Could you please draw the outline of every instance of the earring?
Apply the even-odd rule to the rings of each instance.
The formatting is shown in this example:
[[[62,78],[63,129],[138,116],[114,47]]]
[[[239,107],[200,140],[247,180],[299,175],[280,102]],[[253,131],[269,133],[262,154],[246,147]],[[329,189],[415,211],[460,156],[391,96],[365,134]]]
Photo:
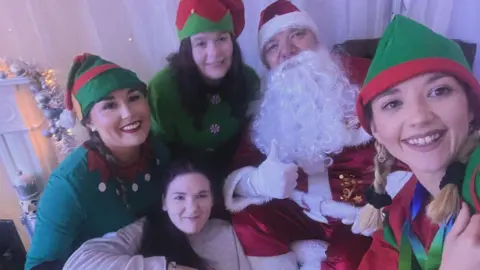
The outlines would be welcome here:
[[[91,130],[92,132],[96,132],[98,130],[94,127],[92,127]]]
[[[388,153],[384,146],[382,144],[378,143],[377,144],[377,159],[380,163],[384,163],[387,159]]]
[[[162,206],[162,210],[165,211],[167,211],[166,206]]]

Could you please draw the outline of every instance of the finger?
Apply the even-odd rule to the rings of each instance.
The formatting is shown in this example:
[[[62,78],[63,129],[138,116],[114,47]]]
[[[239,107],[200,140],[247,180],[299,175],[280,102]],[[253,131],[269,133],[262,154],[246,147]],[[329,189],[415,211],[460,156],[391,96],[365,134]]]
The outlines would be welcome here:
[[[451,230],[448,235],[450,237],[457,237],[461,234],[463,233],[467,226],[470,221],[470,215],[468,205],[464,202],[463,201],[462,206],[462,207],[453,225]]]
[[[270,160],[279,161],[278,152],[278,145],[275,139],[272,139],[271,143],[270,144],[270,150],[269,154],[267,158]]]
[[[464,231],[463,235],[465,235],[469,238],[472,238],[476,240],[477,243],[480,239],[480,214],[476,214],[470,218],[470,221]]]

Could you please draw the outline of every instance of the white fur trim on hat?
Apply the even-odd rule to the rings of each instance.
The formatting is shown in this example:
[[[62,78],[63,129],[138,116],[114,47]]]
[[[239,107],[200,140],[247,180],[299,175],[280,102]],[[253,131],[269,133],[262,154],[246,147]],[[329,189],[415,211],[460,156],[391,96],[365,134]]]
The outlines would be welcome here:
[[[310,16],[305,12],[300,11],[296,11],[282,15],[278,15],[273,18],[264,24],[260,29],[258,37],[259,46],[260,52],[262,52],[263,46],[274,36],[280,32],[292,27],[306,27],[310,29],[317,35],[318,33],[318,28]]]

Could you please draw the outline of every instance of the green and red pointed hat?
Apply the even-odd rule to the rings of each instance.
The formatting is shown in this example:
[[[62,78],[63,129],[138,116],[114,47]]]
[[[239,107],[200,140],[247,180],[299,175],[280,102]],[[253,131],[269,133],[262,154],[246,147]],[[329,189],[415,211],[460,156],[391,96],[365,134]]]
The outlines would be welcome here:
[[[229,32],[233,34],[237,37],[241,34],[245,26],[244,7],[242,0],[180,0],[177,12],[176,24],[178,37],[182,40],[196,34],[206,32]]]
[[[80,120],[88,115],[94,104],[100,101],[114,91],[121,89],[128,89],[145,87],[145,84],[139,79],[135,73],[118,65],[91,54],[86,53],[76,57],[68,75],[67,88],[65,95],[65,108],[67,112],[73,112],[73,115]]]
[[[360,122],[366,131],[370,133],[370,120],[365,115],[365,108],[376,96],[396,85],[421,74],[435,72],[450,74],[468,85],[470,89],[468,94],[471,99],[475,116],[475,124],[480,124],[480,85],[474,76],[461,48],[457,43],[438,34],[421,24],[401,15],[396,15],[387,27],[378,45],[376,52],[357,100],[356,109]]]

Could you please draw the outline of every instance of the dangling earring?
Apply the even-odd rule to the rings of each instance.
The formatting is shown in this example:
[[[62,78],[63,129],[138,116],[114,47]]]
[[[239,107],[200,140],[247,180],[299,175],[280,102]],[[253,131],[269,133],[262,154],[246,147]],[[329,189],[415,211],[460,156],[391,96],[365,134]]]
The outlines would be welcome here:
[[[379,143],[376,144],[378,144],[377,151],[377,159],[380,163],[384,163],[387,159],[388,154],[387,151],[383,145]]]

